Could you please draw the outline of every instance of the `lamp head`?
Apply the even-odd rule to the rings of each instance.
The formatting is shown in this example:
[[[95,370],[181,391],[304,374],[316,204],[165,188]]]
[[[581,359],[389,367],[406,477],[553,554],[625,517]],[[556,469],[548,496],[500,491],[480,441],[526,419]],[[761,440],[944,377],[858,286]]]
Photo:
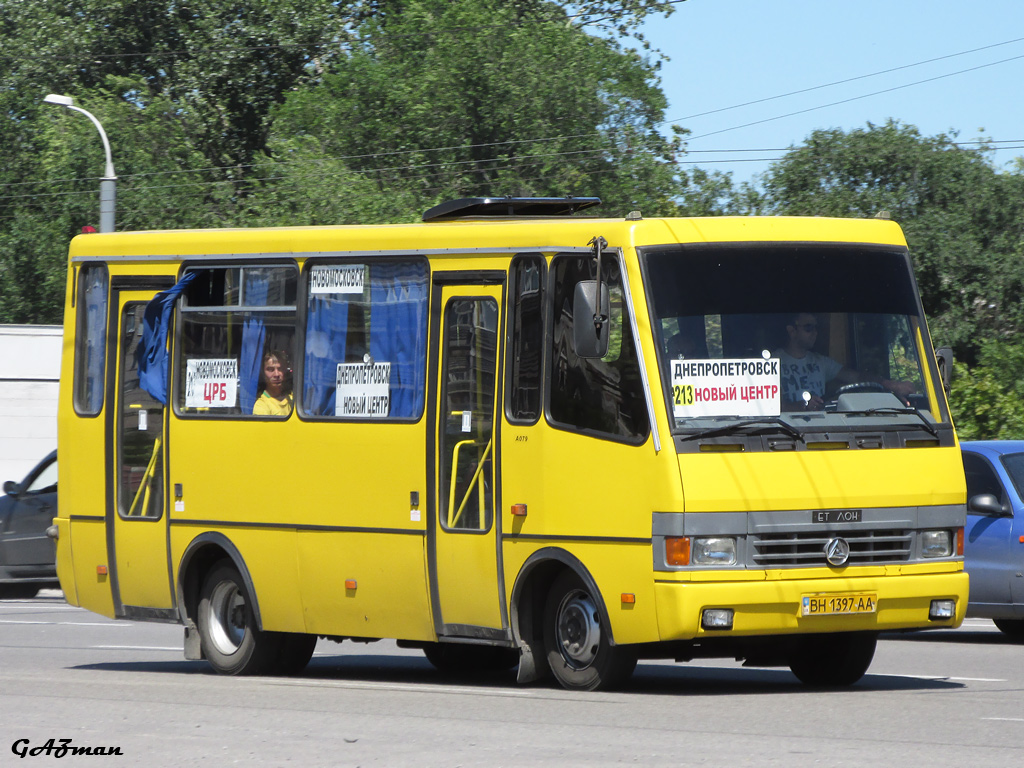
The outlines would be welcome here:
[[[56,94],[49,94],[42,100],[46,103],[69,107],[74,105],[73,98],[69,96]]]

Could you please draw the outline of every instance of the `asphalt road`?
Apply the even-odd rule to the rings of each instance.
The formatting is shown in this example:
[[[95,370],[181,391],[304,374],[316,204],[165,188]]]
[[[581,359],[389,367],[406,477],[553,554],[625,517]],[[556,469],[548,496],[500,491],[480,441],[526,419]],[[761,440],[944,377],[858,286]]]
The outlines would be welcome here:
[[[641,663],[626,690],[614,693],[572,693],[548,686],[518,686],[511,676],[464,681],[440,676],[417,651],[401,650],[388,641],[366,645],[320,641],[313,662],[302,676],[291,678],[227,678],[212,673],[204,663],[183,660],[179,626],[113,621],[67,606],[57,590],[32,600],[0,601],[0,766],[37,764],[183,766],[201,764],[295,766],[744,766],[1012,766],[1024,763],[1024,645],[1010,642],[988,621],[970,620],[960,629],[882,638],[870,671],[855,687],[837,692],[805,689],[787,669],[746,669],[733,662]],[[55,754],[65,738],[70,747],[91,749],[98,754]],[[120,756],[98,756],[117,749]]]

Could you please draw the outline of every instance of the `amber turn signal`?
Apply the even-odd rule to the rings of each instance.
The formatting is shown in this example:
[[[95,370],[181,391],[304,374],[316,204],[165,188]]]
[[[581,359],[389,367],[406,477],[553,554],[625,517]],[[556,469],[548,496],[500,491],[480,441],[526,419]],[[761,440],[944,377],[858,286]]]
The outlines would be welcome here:
[[[666,564],[674,566],[686,566],[690,564],[690,537],[680,537],[668,536],[665,540],[665,550]]]

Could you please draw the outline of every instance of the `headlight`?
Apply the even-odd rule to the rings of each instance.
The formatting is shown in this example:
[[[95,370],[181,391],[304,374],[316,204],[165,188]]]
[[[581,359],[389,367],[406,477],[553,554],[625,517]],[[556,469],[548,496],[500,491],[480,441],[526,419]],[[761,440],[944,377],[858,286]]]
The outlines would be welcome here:
[[[706,538],[693,538],[691,557],[693,565],[732,565],[736,563],[736,539],[731,537],[706,537]]]
[[[946,530],[934,530],[921,532],[921,548],[922,556],[926,558],[934,558],[951,556],[953,552],[952,547],[952,537],[950,531]]]

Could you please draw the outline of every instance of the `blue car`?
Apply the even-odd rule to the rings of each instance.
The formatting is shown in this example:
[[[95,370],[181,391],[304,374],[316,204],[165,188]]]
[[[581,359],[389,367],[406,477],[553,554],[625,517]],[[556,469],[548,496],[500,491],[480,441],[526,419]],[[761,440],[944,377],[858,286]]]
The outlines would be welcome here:
[[[967,616],[993,619],[997,627],[1009,636],[1024,639],[1024,500],[1024,440],[965,442],[961,444],[967,484],[967,519],[965,531],[965,567],[971,577]]]

